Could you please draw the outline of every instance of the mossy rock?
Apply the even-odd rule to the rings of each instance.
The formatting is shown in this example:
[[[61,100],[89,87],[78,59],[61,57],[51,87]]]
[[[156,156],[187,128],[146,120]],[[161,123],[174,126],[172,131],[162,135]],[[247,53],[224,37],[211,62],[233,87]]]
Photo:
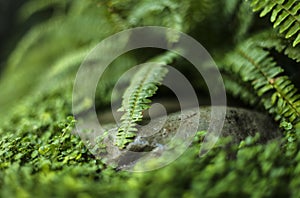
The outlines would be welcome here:
[[[151,119],[151,122],[144,126],[139,125],[137,135],[132,142],[127,145],[125,149],[119,149],[114,143],[118,129],[117,125],[112,124],[104,125],[104,129],[107,130],[106,136],[93,146],[97,147],[97,143],[103,145],[106,151],[101,150],[102,155],[96,151],[95,155],[104,157],[112,163],[113,162],[119,167],[129,169],[129,167],[133,167],[139,160],[150,152],[156,155],[160,155],[164,152],[175,149],[175,145],[172,145],[172,141],[179,141],[179,144],[183,144],[188,141],[189,135],[193,135],[191,130],[204,131],[208,132],[208,128],[217,129],[221,126],[219,133],[213,135],[217,137],[232,137],[231,144],[238,144],[249,136],[254,137],[258,132],[259,137],[256,141],[261,143],[265,143],[268,141],[281,136],[277,124],[268,116],[258,112],[245,109],[242,108],[218,106],[214,107],[215,111],[223,112],[226,113],[224,117],[216,117],[212,120],[212,107],[203,106],[199,108],[194,108],[173,113],[167,116],[163,116]],[[178,134],[180,130],[185,134],[182,135]],[[224,122],[222,126],[220,123],[224,118]],[[197,122],[194,118],[199,119]],[[212,129],[209,133],[213,133]],[[174,137],[177,133],[178,137]]]

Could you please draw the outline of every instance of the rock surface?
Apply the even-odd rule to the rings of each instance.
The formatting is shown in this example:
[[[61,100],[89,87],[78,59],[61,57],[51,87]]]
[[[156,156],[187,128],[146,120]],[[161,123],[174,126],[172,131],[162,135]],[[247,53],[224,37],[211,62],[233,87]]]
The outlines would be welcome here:
[[[109,156],[109,160],[116,162],[120,166],[125,166],[134,161],[138,160],[140,156],[135,153],[139,152],[143,153],[151,151],[161,151],[169,148],[168,144],[172,139],[174,135],[178,132],[178,128],[185,129],[193,128],[193,124],[195,127],[195,118],[197,114],[197,109],[194,108],[171,114],[166,117],[161,117],[153,119],[148,125],[139,128],[139,132],[133,142],[127,145],[126,149],[120,150],[115,146],[113,145],[114,137],[117,131],[117,127],[108,127],[109,137],[104,140],[106,147],[106,156]],[[254,136],[257,132],[260,133],[260,141],[262,143],[280,136],[280,132],[276,125],[270,117],[264,114],[255,111],[231,107],[226,107],[226,115],[220,136],[232,136],[234,142],[238,142],[244,139],[248,136]],[[211,107],[199,107],[199,120],[198,131],[207,131],[211,121]],[[213,122],[218,123],[218,119]],[[224,108],[223,106],[218,108]]]

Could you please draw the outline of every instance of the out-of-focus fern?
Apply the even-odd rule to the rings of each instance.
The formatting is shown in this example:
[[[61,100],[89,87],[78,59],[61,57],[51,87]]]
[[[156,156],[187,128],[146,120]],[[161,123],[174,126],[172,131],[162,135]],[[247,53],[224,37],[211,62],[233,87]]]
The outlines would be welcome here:
[[[237,12],[238,27],[236,32],[235,35],[236,40],[239,41],[243,40],[246,37],[253,22],[254,15],[250,8],[249,3],[248,1],[243,1],[239,6]]]
[[[30,51],[30,50],[37,41],[41,40],[41,37],[45,36],[45,35],[54,30],[57,29],[60,24],[62,19],[60,18],[56,18],[58,19],[53,19],[49,21],[43,23],[32,28],[19,42],[16,48],[12,53],[8,61],[8,65],[9,69],[15,69],[15,67],[19,66],[22,59],[23,62],[24,56],[28,55],[28,51]]]
[[[254,11],[257,11],[262,10],[260,14],[261,18],[271,12],[271,17],[270,19],[273,24],[274,22],[274,28],[279,28],[279,32],[282,33],[286,32],[285,33],[285,38],[290,38],[294,36],[293,46],[295,47],[296,45],[300,43],[300,17],[299,13],[300,7],[300,1],[298,0],[252,0],[252,6]]]
[[[152,0],[144,0],[146,1],[141,1],[129,12],[128,20],[131,26],[144,25],[155,24],[165,26],[179,31],[183,31],[183,13],[187,12],[187,7],[182,7],[182,4],[176,1],[172,0],[163,0],[158,3],[154,4]],[[168,35],[168,37],[170,42],[176,42],[178,39],[178,35]],[[148,17],[152,15],[158,16],[154,18],[152,17]],[[158,17],[160,17],[160,20],[157,20]]]
[[[28,1],[21,9],[19,14],[22,21],[26,20],[31,16],[36,13],[45,9],[49,9],[50,8],[55,7],[55,11],[57,14],[57,12],[65,10],[66,8],[67,3],[71,1],[67,0],[49,0],[45,1],[36,0],[32,1]]]
[[[54,12],[52,16],[47,20],[41,22],[28,31],[18,44],[7,61],[7,67],[5,72],[1,81],[6,83],[0,83],[0,88],[4,97],[0,99],[0,105],[3,106],[3,112],[12,107],[11,105],[6,105],[6,103],[15,101],[41,84],[43,77],[40,73],[47,73],[60,59],[67,63],[68,57],[74,60],[70,55],[71,50],[75,54],[80,54],[81,50],[99,42],[108,35],[114,33],[116,24],[111,23],[108,18],[109,14],[105,7],[97,7],[96,3],[92,1],[72,1],[72,3],[65,1],[71,3],[64,12]],[[51,3],[43,3],[39,1],[42,6],[29,2],[24,5],[29,15],[41,9],[45,9],[54,5]],[[98,17],[102,18],[102,20],[93,20]],[[67,69],[67,65],[62,66]],[[9,75],[8,79],[4,78]]]
[[[123,26],[128,28],[132,27],[141,26],[151,25],[162,26],[168,27],[176,30],[185,32],[189,30],[193,24],[188,21],[199,21],[203,20],[212,9],[212,5],[215,4],[208,0],[203,0],[199,1],[193,0],[188,1],[170,0],[163,0],[155,2],[154,4],[152,0],[137,1],[133,0],[124,1],[116,0],[110,0],[105,2],[106,6],[108,6],[112,13],[112,20],[118,23],[122,23]],[[171,43],[178,41],[178,35],[173,34],[167,35]]]
[[[225,70],[224,72],[223,70],[222,79],[223,77],[225,87],[228,92],[235,97],[241,99],[246,104],[254,105],[258,103],[259,101],[259,100],[253,92],[253,88],[239,79],[236,78],[230,74],[226,74]]]

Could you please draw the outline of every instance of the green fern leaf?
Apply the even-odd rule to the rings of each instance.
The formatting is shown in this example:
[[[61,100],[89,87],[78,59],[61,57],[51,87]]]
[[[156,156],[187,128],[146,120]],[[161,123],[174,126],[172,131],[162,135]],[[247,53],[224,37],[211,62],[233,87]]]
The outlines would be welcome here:
[[[252,0],[252,3],[253,11],[260,11],[261,9],[260,17],[263,17],[269,13],[271,13],[271,16],[270,21],[275,24],[273,26],[274,28],[278,27],[280,33],[285,33],[285,38],[290,38],[294,36],[295,36],[295,39],[293,39],[293,45],[294,47],[298,44],[300,43],[300,17],[299,13],[300,7],[300,1],[296,0]]]
[[[300,62],[300,48],[294,48],[290,46],[289,46],[285,49],[284,53],[290,58],[296,61],[296,62]]]
[[[262,48],[269,49],[269,50],[274,49],[280,53],[284,53],[286,55],[290,58],[296,61],[296,62],[300,62],[300,47],[294,47],[281,35],[277,33],[272,32],[267,30],[252,37],[253,42],[254,42],[259,46]]]
[[[123,96],[122,107],[118,110],[126,112],[121,116],[121,124],[119,128],[115,144],[120,148],[124,148],[136,135],[137,130],[136,125],[137,122],[142,120],[144,111],[150,108],[149,103],[152,101],[148,99],[154,95],[158,88],[157,86],[161,84],[161,82],[168,71],[165,65],[171,62],[176,55],[172,53],[168,53],[153,60],[153,62],[142,66],[136,73],[132,79],[130,86],[126,90]]]
[[[283,76],[278,78],[274,81],[273,87],[277,90],[272,96],[272,103],[273,105],[277,105],[276,112],[280,117],[281,118],[283,117],[290,122],[293,123],[298,119],[300,118],[300,94],[297,94],[297,90],[287,76]]]
[[[287,76],[283,75],[283,69],[277,65],[277,64],[270,55],[268,51],[264,50],[260,45],[259,47],[257,40],[249,39],[237,47],[232,53],[228,54],[224,61],[227,69],[239,74],[243,81],[250,83],[257,95],[260,99],[266,110],[273,114],[275,120],[287,120],[295,126],[300,122],[300,95],[295,87]]]
[[[8,67],[14,68],[18,66],[20,63],[22,59],[30,49],[41,37],[45,35],[49,32],[54,30],[54,29],[58,27],[58,25],[61,21],[61,18],[56,18],[52,20],[39,25],[31,29],[21,40],[18,44],[15,50],[14,50],[9,58],[8,63]]]
[[[235,76],[228,74],[224,71],[222,72],[222,76],[226,90],[233,96],[240,99],[246,104],[254,105],[258,103],[259,101],[258,97],[253,93],[253,89],[250,86],[243,82],[239,79],[235,78]]]
[[[22,7],[20,11],[20,18],[25,21],[26,20],[32,15],[40,11],[48,8],[55,7],[56,13],[59,9],[57,8],[61,8],[62,11],[66,6],[69,1],[70,0],[57,0],[45,1],[35,0],[33,1],[29,1],[24,5]]]

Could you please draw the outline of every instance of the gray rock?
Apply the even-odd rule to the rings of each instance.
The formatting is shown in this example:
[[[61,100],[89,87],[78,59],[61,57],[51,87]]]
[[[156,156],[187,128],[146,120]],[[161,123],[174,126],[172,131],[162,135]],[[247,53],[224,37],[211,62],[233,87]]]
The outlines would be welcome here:
[[[117,127],[113,127],[109,126],[108,137],[103,140],[106,145],[106,151],[105,156],[108,157],[108,161],[114,161],[119,166],[127,166],[135,162],[147,152],[153,152],[159,155],[160,152],[170,149],[170,142],[174,141],[173,137],[178,133],[179,126],[182,132],[190,131],[196,127],[199,129],[196,131],[207,131],[210,125],[211,120],[211,107],[199,107],[199,115],[195,108],[171,114],[166,117],[159,117],[151,120],[151,122],[147,125],[139,128],[139,132],[133,142],[127,145],[126,149],[122,150],[119,149],[113,144],[115,136],[117,132]],[[254,136],[257,132],[260,133],[260,142],[264,143],[269,140],[273,139],[281,135],[277,126],[269,116],[255,111],[240,108],[228,107],[226,109],[226,114],[223,127],[220,135],[225,137],[230,135],[233,138],[233,142],[237,143],[249,136]],[[214,128],[214,125],[218,125],[220,121],[213,118],[214,122],[211,127]],[[195,122],[195,117],[199,121],[199,125]],[[189,138],[181,134],[180,138]],[[220,109],[225,107],[216,107]],[[140,151],[141,155],[138,154]]]

